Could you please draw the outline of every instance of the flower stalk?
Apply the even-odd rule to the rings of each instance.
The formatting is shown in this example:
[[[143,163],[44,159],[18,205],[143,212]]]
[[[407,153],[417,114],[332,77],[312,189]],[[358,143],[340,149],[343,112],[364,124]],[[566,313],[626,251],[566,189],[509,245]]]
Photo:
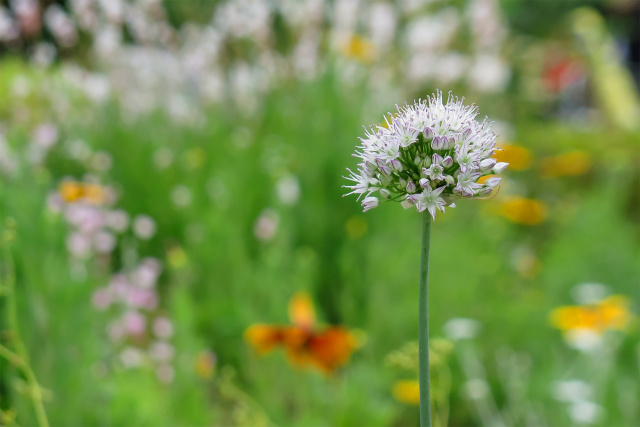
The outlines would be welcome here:
[[[432,218],[428,211],[423,212],[423,222],[421,256],[419,287],[419,378],[420,400],[420,427],[431,427],[430,377],[429,364],[429,335],[428,312],[428,278],[431,228],[432,224]]]
[[[0,283],[0,295],[4,294],[7,300],[7,318],[9,329],[11,332],[11,341],[16,352],[14,352],[0,343],[0,356],[19,368],[22,372],[29,387],[31,398],[36,416],[38,427],[49,427],[49,423],[43,401],[42,389],[33,370],[30,365],[27,351],[20,334],[18,322],[16,299],[15,274],[13,267],[13,259],[10,248],[13,237],[13,221],[7,221],[9,225],[8,229],[3,232],[0,243],[2,246],[2,257],[7,269],[3,283]]]

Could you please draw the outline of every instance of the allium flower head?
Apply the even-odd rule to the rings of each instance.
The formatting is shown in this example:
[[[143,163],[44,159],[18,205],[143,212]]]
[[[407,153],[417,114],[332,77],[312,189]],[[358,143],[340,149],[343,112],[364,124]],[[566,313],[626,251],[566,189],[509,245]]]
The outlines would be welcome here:
[[[354,183],[345,187],[351,190],[348,194],[358,194],[358,199],[364,195],[362,204],[365,211],[377,207],[379,203],[378,197],[371,195],[377,192],[384,199],[399,201],[405,209],[415,206],[419,212],[426,210],[435,218],[436,210],[444,211],[446,206],[455,207],[454,201],[459,198],[485,198],[499,183],[501,178],[495,177],[479,184],[478,180],[483,176],[500,174],[508,164],[491,158],[499,149],[496,145],[496,135],[491,130],[491,122],[486,118],[481,122],[476,120],[478,108],[474,105],[465,106],[463,100],[449,95],[447,102],[443,103],[442,92],[438,92],[425,100],[419,100],[413,104],[398,108],[398,114],[389,117],[384,125],[375,125],[368,129],[355,155],[362,160],[356,172],[349,170],[350,175],[346,178]]]

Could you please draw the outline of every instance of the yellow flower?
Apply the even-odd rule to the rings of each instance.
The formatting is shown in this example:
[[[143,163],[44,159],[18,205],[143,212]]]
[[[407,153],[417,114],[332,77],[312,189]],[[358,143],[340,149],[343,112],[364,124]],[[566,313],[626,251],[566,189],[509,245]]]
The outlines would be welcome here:
[[[564,154],[543,158],[540,164],[540,174],[544,177],[554,177],[578,175],[586,173],[590,168],[592,164],[591,156],[586,152],[579,150],[575,150]]]
[[[401,380],[396,382],[395,382],[392,388],[392,394],[394,398],[398,401],[402,403],[413,405],[419,405],[420,401],[420,397],[419,382],[416,380]]]
[[[64,181],[59,184],[58,191],[60,196],[65,203],[74,203],[80,201],[82,201],[97,205],[105,203],[107,198],[107,192],[104,187],[96,184],[85,183],[73,181]]]
[[[496,151],[493,157],[499,162],[505,162],[509,163],[508,170],[521,171],[528,169],[531,164],[533,156],[530,150],[521,146],[515,145],[510,145],[506,144],[501,145],[502,151]]]
[[[106,193],[105,189],[101,186],[94,184],[83,184],[84,199],[89,203],[97,205],[103,204],[106,200]]]
[[[354,59],[365,64],[369,64],[373,61],[374,53],[374,47],[372,43],[360,36],[354,34],[347,43],[344,44],[341,50],[344,55],[349,58]]]
[[[82,184],[74,181],[64,181],[59,184],[58,192],[63,201],[67,203],[71,203],[75,202],[79,200],[83,197],[83,188]]]
[[[621,295],[613,295],[595,304],[579,306],[564,306],[554,309],[551,314],[550,319],[553,326],[564,332],[580,329],[590,330],[597,333],[601,333],[607,330],[624,330],[630,323],[632,316],[628,308],[629,303],[627,298]]]
[[[513,222],[526,225],[537,225],[544,221],[547,216],[547,206],[542,202],[534,199],[530,199],[519,197],[508,197],[502,204],[500,210],[501,215]]]

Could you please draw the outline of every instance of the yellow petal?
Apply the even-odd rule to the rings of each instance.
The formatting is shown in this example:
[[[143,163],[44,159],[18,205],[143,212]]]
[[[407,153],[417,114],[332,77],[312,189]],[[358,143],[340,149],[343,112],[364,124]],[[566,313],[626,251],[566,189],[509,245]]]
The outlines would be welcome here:
[[[309,295],[304,292],[297,292],[291,299],[289,303],[289,316],[292,323],[301,328],[310,330],[314,327],[316,319],[313,303]]]

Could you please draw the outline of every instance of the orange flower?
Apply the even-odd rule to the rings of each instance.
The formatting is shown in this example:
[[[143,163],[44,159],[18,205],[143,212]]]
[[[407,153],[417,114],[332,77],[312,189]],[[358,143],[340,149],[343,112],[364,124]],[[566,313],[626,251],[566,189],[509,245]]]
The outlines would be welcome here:
[[[502,203],[500,211],[501,215],[513,222],[526,225],[536,225],[544,221],[547,215],[547,206],[542,202],[537,200],[518,197],[509,197]]]
[[[289,304],[289,315],[293,325],[289,326],[258,324],[250,326],[245,332],[244,336],[246,341],[261,355],[267,354],[277,347],[283,347],[290,362],[301,367],[313,367],[327,374],[331,373],[347,362],[351,354],[357,348],[357,342],[352,333],[340,326],[332,326],[320,331],[315,327],[316,321],[313,303],[306,293],[297,293],[291,300]]]
[[[586,152],[579,150],[575,150],[564,154],[543,158],[540,164],[540,174],[544,177],[554,177],[578,175],[584,174],[590,169],[592,162],[591,156]]]
[[[496,151],[493,157],[499,162],[505,162],[509,163],[508,169],[514,171],[522,171],[528,169],[531,164],[533,156],[530,150],[521,146],[504,144],[505,145],[501,145],[502,151]]]

